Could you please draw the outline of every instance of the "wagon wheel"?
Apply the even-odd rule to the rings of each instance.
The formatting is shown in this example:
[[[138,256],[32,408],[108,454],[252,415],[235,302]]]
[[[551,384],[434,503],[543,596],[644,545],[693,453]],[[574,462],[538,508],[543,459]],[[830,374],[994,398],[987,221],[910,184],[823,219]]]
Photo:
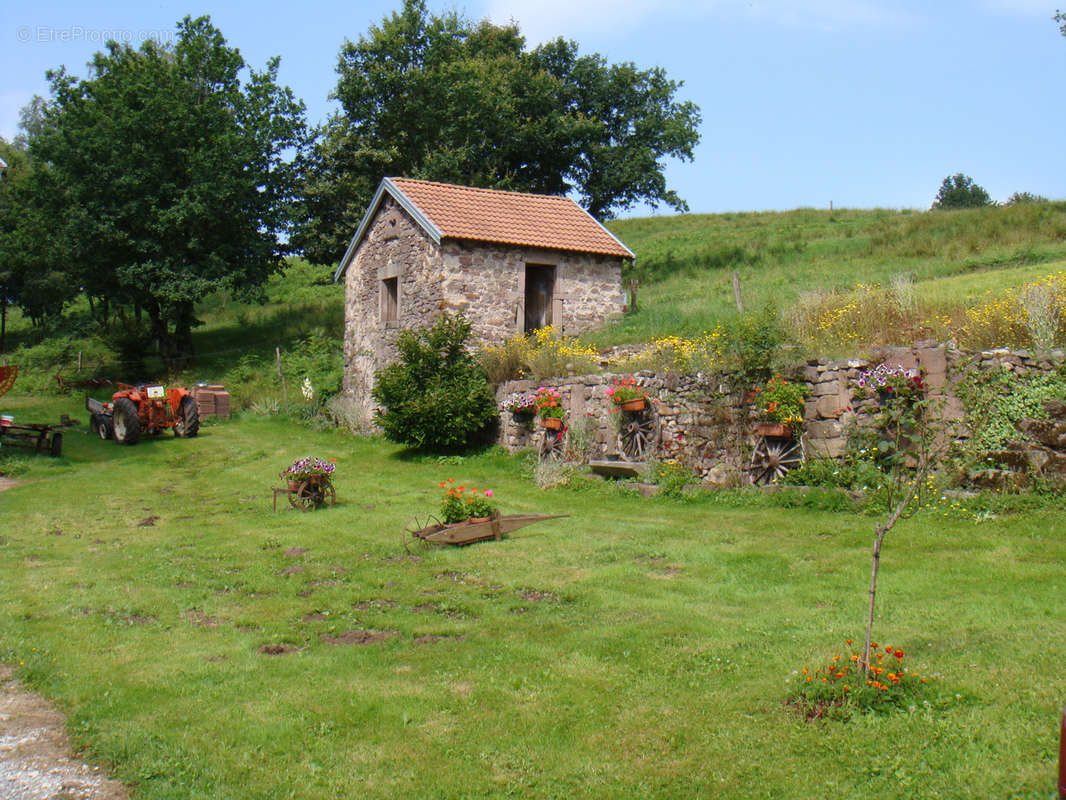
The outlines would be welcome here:
[[[434,546],[434,543],[428,541],[417,535],[420,531],[433,526],[439,526],[443,524],[433,515],[413,515],[405,525],[403,532],[403,546],[409,553],[413,547],[424,549]]]
[[[631,412],[619,410],[620,418],[618,436],[618,446],[623,460],[640,462],[655,453],[659,442],[659,423],[658,418],[650,404],[644,410]]]
[[[335,505],[336,494],[332,482],[327,480],[326,482],[321,485],[322,494],[322,498],[319,504],[331,507]]]
[[[804,459],[801,442],[789,438],[760,436],[757,440],[749,470],[753,484],[765,485],[777,480],[790,470],[800,465]]]
[[[544,428],[539,453],[540,459],[547,461],[558,461],[562,460],[565,450],[565,441],[564,443],[565,430],[554,431]]]
[[[324,487],[320,484],[306,480],[302,481],[295,492],[290,493],[289,500],[292,507],[304,511],[310,511],[321,505],[324,497]]]

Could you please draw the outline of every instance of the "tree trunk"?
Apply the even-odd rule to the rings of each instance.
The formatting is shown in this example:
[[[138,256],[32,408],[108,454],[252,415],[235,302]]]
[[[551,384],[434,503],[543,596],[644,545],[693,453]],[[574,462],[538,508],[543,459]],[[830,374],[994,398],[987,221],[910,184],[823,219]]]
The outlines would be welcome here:
[[[870,665],[870,654],[872,634],[872,628],[874,619],[876,591],[880,557],[883,541],[888,528],[879,525],[876,530],[875,540],[873,546],[871,576],[868,601],[868,610],[862,659],[861,664],[864,676],[868,673]]]
[[[5,297],[0,296],[0,352],[6,352],[6,331],[7,301]]]

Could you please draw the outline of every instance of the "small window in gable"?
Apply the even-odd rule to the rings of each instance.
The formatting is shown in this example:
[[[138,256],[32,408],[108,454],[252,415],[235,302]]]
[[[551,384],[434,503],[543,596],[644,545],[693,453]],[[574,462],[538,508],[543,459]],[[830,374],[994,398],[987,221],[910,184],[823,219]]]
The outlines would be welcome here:
[[[381,319],[386,323],[394,323],[398,321],[398,277],[385,278],[381,282]]]

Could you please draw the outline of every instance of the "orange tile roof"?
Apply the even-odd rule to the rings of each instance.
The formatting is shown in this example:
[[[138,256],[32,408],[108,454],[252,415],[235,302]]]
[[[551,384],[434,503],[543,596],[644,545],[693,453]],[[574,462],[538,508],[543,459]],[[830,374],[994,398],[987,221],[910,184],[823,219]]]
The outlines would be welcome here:
[[[404,178],[391,178],[385,180],[405,196],[438,231],[442,238],[462,239],[611,255],[623,258],[633,258],[633,253],[575,202],[565,197],[521,193],[461,186]]]

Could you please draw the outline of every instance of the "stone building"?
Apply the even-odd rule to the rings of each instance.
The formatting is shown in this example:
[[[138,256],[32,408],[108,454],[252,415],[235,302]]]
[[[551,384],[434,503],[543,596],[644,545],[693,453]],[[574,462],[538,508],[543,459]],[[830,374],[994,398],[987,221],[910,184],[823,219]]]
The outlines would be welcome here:
[[[551,325],[565,334],[578,334],[623,311],[622,266],[634,253],[569,198],[464,187],[412,179],[385,178],[378,188],[335,273],[335,280],[345,279],[345,389],[369,407],[374,372],[396,358],[396,341],[401,330],[429,327],[442,312],[465,314],[471,323],[476,344],[499,343],[513,334]]]

